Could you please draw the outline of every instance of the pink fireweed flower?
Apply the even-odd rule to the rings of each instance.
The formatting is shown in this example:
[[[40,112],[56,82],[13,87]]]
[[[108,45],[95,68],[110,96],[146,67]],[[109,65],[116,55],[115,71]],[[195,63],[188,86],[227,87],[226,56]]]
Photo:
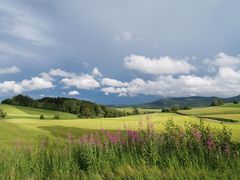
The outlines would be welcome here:
[[[138,132],[136,131],[127,131],[128,138],[132,141],[136,142],[140,141],[140,137]]]
[[[88,142],[88,140],[87,135],[83,135],[85,136],[80,137],[79,142],[81,144],[87,144]]]
[[[197,129],[193,128],[192,130],[192,134],[194,138],[196,141],[200,141],[202,136],[201,132]]]
[[[30,155],[33,151],[33,147],[29,145],[26,150],[27,150],[27,151]]]
[[[215,148],[215,143],[213,139],[209,139],[207,142],[208,151],[209,149],[210,151],[213,150],[214,146]]]
[[[91,145],[100,145],[101,143],[100,137],[96,134],[89,134],[87,135],[83,135],[85,136],[80,137],[79,142],[80,144]]]
[[[69,144],[73,144],[74,138],[74,137],[71,133],[70,131],[67,135],[67,139]]]
[[[182,127],[179,132],[179,137],[182,138],[185,136],[185,133]]]
[[[14,142],[16,150],[17,149],[21,149],[19,148],[23,147],[23,142],[21,140],[17,140]]]
[[[107,132],[107,137],[111,144],[117,144],[119,142],[120,138],[118,134],[114,134],[109,132]]]
[[[224,150],[227,156],[229,157],[231,152],[230,147],[230,145],[228,144],[226,144],[225,149],[226,150]]]
[[[89,134],[88,137],[88,144],[93,145],[95,144],[95,138],[94,134]]]
[[[105,129],[103,128],[101,128],[101,132],[104,134],[105,133]]]
[[[121,135],[120,140],[122,145],[126,145],[126,141],[127,143],[126,138],[127,137],[122,136]]]

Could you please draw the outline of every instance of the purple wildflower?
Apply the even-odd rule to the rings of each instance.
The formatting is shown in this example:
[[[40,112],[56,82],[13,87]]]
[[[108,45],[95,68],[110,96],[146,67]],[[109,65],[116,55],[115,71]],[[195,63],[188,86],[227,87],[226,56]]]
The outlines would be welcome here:
[[[119,134],[115,134],[108,132],[107,131],[107,136],[111,144],[117,144],[118,143],[120,139],[118,135]]]
[[[74,138],[74,137],[71,133],[70,131],[67,135],[67,139],[69,144],[73,144]]]
[[[128,138],[132,141],[136,142],[140,141],[139,133],[136,131],[127,131]]]
[[[213,139],[209,139],[207,142],[208,151],[209,149],[210,151],[214,149],[213,148],[215,147],[215,141],[214,143]]]
[[[196,141],[200,141],[202,136],[201,132],[197,129],[195,128],[192,129],[192,134],[194,138]]]
[[[230,156],[230,151],[231,153],[230,147],[229,143],[228,145],[227,143],[225,147],[225,152],[228,157]]]

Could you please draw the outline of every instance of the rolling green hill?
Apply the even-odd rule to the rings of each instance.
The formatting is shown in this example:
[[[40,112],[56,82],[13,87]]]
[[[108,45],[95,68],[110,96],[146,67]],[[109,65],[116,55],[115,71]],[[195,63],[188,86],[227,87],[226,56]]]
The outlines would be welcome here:
[[[216,99],[220,99],[224,100],[225,103],[231,103],[235,100],[236,100],[240,101],[240,96],[233,97],[227,98],[209,97],[204,97],[195,96],[191,97],[187,97],[171,98],[166,98],[160,99],[156,101],[148,103],[139,106],[148,107],[157,108],[168,107],[172,107],[172,106],[177,104],[181,106],[199,107],[206,107],[210,106],[211,102]]]
[[[7,117],[11,119],[17,118],[20,119],[39,119],[40,115],[45,115],[43,116],[47,119],[51,119],[55,116],[53,115],[59,115],[60,117],[60,119],[76,119],[77,117],[76,115],[69,113],[62,112],[58,111],[49,110],[32,108],[20,106],[15,106],[3,104],[0,104],[0,109],[7,113]]]
[[[50,110],[59,111],[74,114],[82,118],[87,118],[108,117],[116,117],[125,116],[126,114],[113,108],[108,107],[103,105],[101,105],[88,101],[70,98],[60,97],[55,98],[53,97],[45,97],[41,99],[34,99],[28,96],[20,95],[16,95],[18,96],[15,96],[10,99],[6,99],[1,102],[3,104],[18,106],[33,108],[43,109]],[[26,108],[22,110],[25,112],[30,110]]]

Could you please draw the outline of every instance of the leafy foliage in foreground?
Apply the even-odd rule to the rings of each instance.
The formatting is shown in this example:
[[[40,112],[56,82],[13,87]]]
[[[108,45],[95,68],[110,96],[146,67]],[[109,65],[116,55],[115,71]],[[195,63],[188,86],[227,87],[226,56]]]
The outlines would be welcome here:
[[[51,141],[45,138],[42,139],[37,148],[25,145],[20,141],[15,142],[16,149],[12,152],[2,151],[0,155],[1,160],[0,171],[1,177],[7,179],[15,178],[13,179],[64,179],[68,178],[73,179],[77,178],[86,179],[179,179],[194,178],[207,179],[211,178],[236,179],[240,179],[240,160],[239,158],[240,144],[231,142],[231,134],[225,127],[220,131],[213,131],[203,125],[203,121],[199,124],[186,124],[184,128],[176,125],[171,120],[166,123],[166,133],[160,135],[154,132],[153,124],[149,122],[147,130],[142,130],[141,125],[139,126],[140,130],[136,131],[127,130],[114,132],[110,131],[101,130],[101,132],[87,134],[76,137],[69,132],[66,141],[58,140]]]
[[[60,111],[75,114],[80,118],[90,118],[111,117],[118,117],[127,115],[127,114],[121,111],[101,105],[96,104],[88,101],[86,101],[70,98],[62,98],[60,97],[56,98],[46,97],[41,99],[35,100],[27,96],[21,95],[17,95],[11,99],[7,99],[2,101],[2,104],[4,104],[22,106],[34,108],[38,108],[50,110]]]

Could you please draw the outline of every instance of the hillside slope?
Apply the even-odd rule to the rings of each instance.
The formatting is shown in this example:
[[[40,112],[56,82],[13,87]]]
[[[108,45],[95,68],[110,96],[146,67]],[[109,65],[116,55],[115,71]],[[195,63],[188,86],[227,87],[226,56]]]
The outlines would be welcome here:
[[[188,97],[170,98],[166,98],[160,99],[156,101],[144,104],[141,106],[146,107],[158,108],[167,107],[171,107],[176,104],[183,106],[200,107],[205,107],[210,106],[211,102],[215,99],[223,99],[225,103],[230,103],[236,100],[240,101],[240,96],[233,97],[227,98],[210,97],[206,97],[194,96],[192,97]]]
[[[76,115],[81,118],[87,118],[108,117],[118,117],[126,115],[126,114],[122,112],[112,108],[106,107],[108,106],[101,105],[91,102],[77,99],[61,97],[53,98],[55,97],[45,97],[41,99],[33,99],[30,97],[22,95],[17,95],[10,99],[6,99],[2,101],[2,104],[6,104],[10,105],[27,107],[32,108],[36,108],[50,110],[58,111],[75,114]]]
[[[57,111],[49,110],[33,108],[18,106],[8,105],[4,104],[0,104],[0,109],[7,113],[7,117],[11,119],[13,118],[24,119],[39,119],[40,115],[42,115],[47,119],[51,119],[55,116],[53,115],[59,115],[60,119],[73,119],[78,117],[74,114]]]

